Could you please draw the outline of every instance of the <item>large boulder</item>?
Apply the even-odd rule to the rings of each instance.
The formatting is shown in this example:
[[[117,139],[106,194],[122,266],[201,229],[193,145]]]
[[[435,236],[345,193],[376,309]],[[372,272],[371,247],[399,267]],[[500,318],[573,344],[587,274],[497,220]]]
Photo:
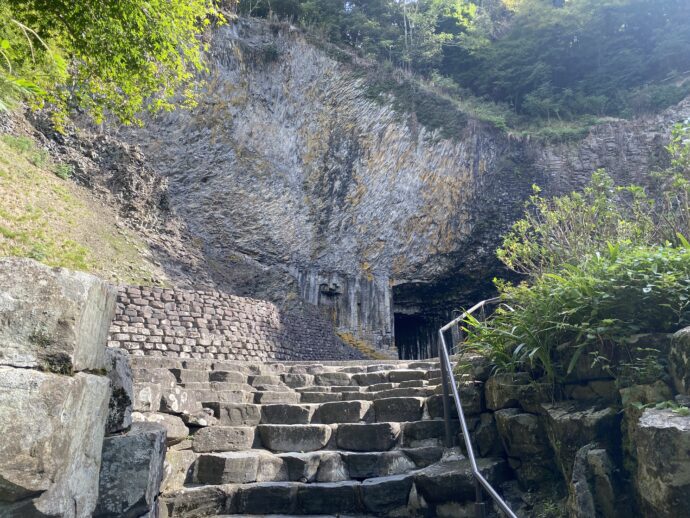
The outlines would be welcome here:
[[[567,401],[557,403],[541,405],[546,415],[546,427],[548,438],[555,453],[557,462],[566,483],[572,479],[572,469],[577,451],[584,446],[590,443],[596,443],[616,457],[620,454],[622,441],[621,432],[621,422],[622,416],[618,410],[612,407],[592,406],[574,401]]]
[[[458,459],[439,462],[417,472],[414,477],[417,489],[427,502],[435,504],[451,501],[463,502],[474,498],[475,490],[475,484],[469,459]],[[478,469],[482,474],[494,487],[505,481],[509,475],[508,467],[504,459],[484,458],[478,458],[477,463]]]
[[[164,427],[158,424],[136,422],[127,433],[106,438],[103,443],[102,462],[100,474],[98,503],[93,517],[136,518],[152,511],[155,507],[164,473],[164,463],[166,448],[166,432]]]
[[[535,489],[552,479],[557,470],[553,460],[553,452],[549,444],[542,418],[536,415],[523,412],[513,408],[507,408],[494,413],[498,431],[511,464],[515,471],[520,484],[527,489]]]
[[[2,426],[2,439],[0,443],[0,516],[5,516],[3,509],[15,509],[8,516],[31,516],[36,512],[59,516],[90,516],[95,507],[98,494],[98,477],[110,392],[108,378],[82,373],[71,377],[25,369],[0,367],[0,422]]]
[[[35,368],[65,374],[85,370],[98,370],[104,368],[105,348],[109,327],[115,311],[116,289],[94,276],[84,273],[49,267],[28,259],[4,258],[0,260],[0,359],[0,365],[28,368]]]
[[[597,448],[595,444],[591,443],[582,447],[576,454],[571,481],[568,487],[569,494],[568,505],[569,515],[573,518],[588,518],[592,517],[613,518],[623,516],[628,516],[631,511],[617,468],[606,450]]]
[[[647,516],[666,518],[687,516],[690,509],[690,438],[690,416],[684,416],[669,410],[646,409],[633,430],[633,442],[637,459],[637,468],[635,476],[636,491],[641,505]]]
[[[111,395],[109,405],[109,410],[106,428],[106,433],[110,434],[125,430],[132,424],[132,410],[134,398],[132,372],[129,362],[128,354],[124,351],[116,349],[107,348],[105,363],[106,374],[111,384]]]

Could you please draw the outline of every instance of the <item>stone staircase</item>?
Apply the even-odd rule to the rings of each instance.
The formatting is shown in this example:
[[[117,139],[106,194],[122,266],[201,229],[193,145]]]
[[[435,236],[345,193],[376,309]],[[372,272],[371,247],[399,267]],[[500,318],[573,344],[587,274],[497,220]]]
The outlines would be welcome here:
[[[444,448],[443,395],[437,361],[280,362],[252,363],[154,357],[131,357],[135,383],[135,420],[161,422],[169,430],[165,480],[162,485],[161,516],[182,517],[234,515],[421,516],[460,516],[473,505],[474,489],[469,464],[459,448]],[[496,453],[494,446],[481,447],[497,440],[483,424],[482,389],[469,380],[462,387],[471,429],[476,433],[480,453]],[[507,477],[508,466],[502,458],[482,458],[479,463],[490,480],[498,483]],[[457,419],[451,424],[456,445],[462,442]]]

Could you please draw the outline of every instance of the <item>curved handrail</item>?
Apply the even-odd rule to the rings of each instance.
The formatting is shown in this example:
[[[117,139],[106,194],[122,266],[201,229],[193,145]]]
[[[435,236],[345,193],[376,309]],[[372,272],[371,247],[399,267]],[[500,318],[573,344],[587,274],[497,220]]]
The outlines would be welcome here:
[[[464,320],[475,311],[488,304],[497,302],[501,299],[497,297],[481,301],[458,317],[439,329],[441,344],[439,355],[444,386],[444,394],[447,394],[447,386],[450,386],[455,405],[457,409],[467,453],[470,460],[472,472],[476,482],[480,484],[504,513],[510,518],[518,518],[503,499],[480,472],[477,465],[476,459],[457,386],[455,382],[451,383],[453,369],[447,349],[444,333],[459,322]],[[477,487],[477,515],[482,517],[484,513],[481,500],[481,490]],[[449,412],[446,407],[448,398],[444,398],[444,411],[446,423],[449,423]]]

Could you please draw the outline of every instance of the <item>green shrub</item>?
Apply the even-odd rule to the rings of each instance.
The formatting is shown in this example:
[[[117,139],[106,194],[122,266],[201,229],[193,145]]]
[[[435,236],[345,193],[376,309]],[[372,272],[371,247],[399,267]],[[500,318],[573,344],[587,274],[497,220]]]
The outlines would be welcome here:
[[[622,248],[611,245],[607,253],[589,258],[578,265],[564,264],[552,272],[542,274],[530,285],[523,283],[516,286],[498,283],[503,305],[484,323],[471,319],[467,322],[467,346],[488,353],[500,369],[511,371],[524,368],[535,370],[553,379],[566,375],[584,351],[595,350],[600,360],[616,347],[623,347],[630,335],[654,332],[671,332],[690,324],[690,246],[678,248],[667,246]]]
[[[72,177],[74,171],[74,167],[70,164],[60,163],[55,166],[54,173],[55,171],[56,176],[64,180],[67,180]]]
[[[611,178],[601,169],[593,174],[589,183],[582,192],[575,192],[548,200],[542,197],[538,187],[534,187],[535,193],[527,202],[525,216],[514,224],[497,253],[500,260],[507,266],[517,272],[537,276],[564,263],[576,263],[591,255],[608,251],[609,245],[618,246],[653,244],[656,238],[656,229],[653,216],[654,201],[648,198],[644,190],[635,186],[617,187]]]

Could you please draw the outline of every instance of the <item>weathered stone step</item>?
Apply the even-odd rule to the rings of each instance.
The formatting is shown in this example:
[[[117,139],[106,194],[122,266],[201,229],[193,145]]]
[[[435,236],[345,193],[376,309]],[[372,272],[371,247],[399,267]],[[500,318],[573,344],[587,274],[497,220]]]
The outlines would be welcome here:
[[[423,448],[361,453],[336,450],[301,453],[295,452],[273,454],[263,450],[199,454],[191,469],[192,477],[190,481],[195,484],[215,485],[260,482],[285,482],[289,481],[306,483],[335,482],[353,479],[358,480],[404,474],[427,466],[441,459],[443,449],[439,447],[431,448]]]
[[[418,498],[422,496],[429,507],[429,513],[434,513],[436,506],[449,502],[468,503],[474,499],[474,485],[469,460],[457,458],[439,462],[404,474],[368,478],[362,481],[319,482],[305,483],[291,481],[209,485],[184,488],[161,497],[161,502],[166,508],[169,517],[258,515],[271,516],[348,516],[372,515],[377,516],[404,516],[409,503],[419,502]],[[509,478],[509,469],[504,459],[478,459],[479,468],[490,483],[497,485]]]
[[[308,452],[322,450],[343,450],[365,452],[380,452],[402,447],[413,448],[431,446],[442,446],[445,436],[444,420],[434,420],[403,422],[322,424],[264,424],[254,425],[256,414],[252,407],[237,405],[235,417],[231,418],[228,407],[219,405],[220,424],[196,429],[191,437],[193,451],[200,453],[241,451],[253,448],[269,450],[276,453],[299,452]],[[459,433],[459,425],[457,421],[452,421],[452,434],[457,437]],[[225,425],[224,423],[233,421],[240,424]],[[225,409],[225,419],[220,408]]]

